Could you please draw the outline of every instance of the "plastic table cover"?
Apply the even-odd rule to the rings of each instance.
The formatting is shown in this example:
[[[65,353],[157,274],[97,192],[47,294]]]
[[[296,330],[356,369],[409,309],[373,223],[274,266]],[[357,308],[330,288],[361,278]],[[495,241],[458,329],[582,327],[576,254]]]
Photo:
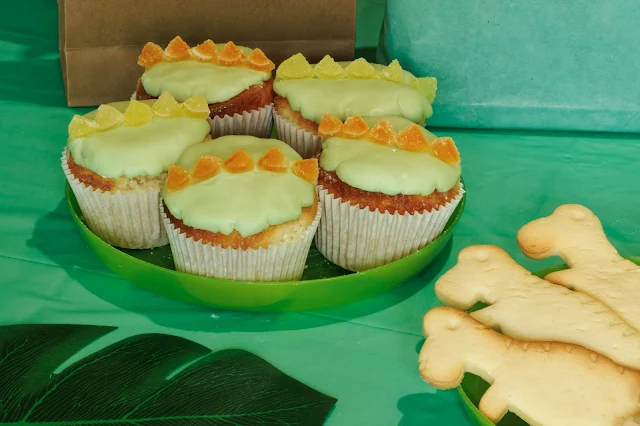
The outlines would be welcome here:
[[[183,304],[148,293],[121,279],[97,261],[75,230],[63,199],[65,183],[59,160],[66,138],[67,124],[75,111],[66,107],[56,43],[57,16],[55,2],[41,1],[37,6],[14,3],[5,6],[0,19],[0,143],[1,156],[0,179],[0,325],[27,323],[60,323],[120,326],[119,336],[152,331],[186,337],[212,349],[239,348],[251,351],[302,382],[338,399],[327,425],[469,425],[456,391],[438,392],[421,380],[417,368],[418,352],[422,344],[421,320],[426,310],[438,304],[433,291],[434,279],[454,264],[458,252],[468,244],[499,244],[531,271],[558,263],[557,259],[535,262],[527,259],[518,251],[514,233],[526,222],[551,212],[560,203],[583,203],[598,213],[612,242],[623,255],[640,254],[640,200],[637,189],[640,140],[638,135],[434,129],[437,134],[454,136],[461,152],[468,195],[467,209],[447,249],[436,264],[413,281],[382,296],[343,307],[316,312],[281,314],[254,314],[218,311]]]

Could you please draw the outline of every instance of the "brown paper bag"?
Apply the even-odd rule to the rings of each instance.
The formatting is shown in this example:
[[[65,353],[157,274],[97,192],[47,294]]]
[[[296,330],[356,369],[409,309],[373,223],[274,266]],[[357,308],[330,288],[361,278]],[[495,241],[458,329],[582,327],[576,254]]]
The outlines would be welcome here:
[[[355,43],[355,26],[356,0],[272,0],[266,1],[242,0],[58,0],[59,8],[60,54],[68,106],[91,106],[130,98],[143,69],[137,65],[137,58],[145,42],[152,41],[164,46],[178,34],[190,45],[196,45],[207,39],[217,42],[233,41],[240,46],[259,47],[277,64],[294,53],[302,52],[313,64],[329,53],[337,60],[349,60],[353,58]]]

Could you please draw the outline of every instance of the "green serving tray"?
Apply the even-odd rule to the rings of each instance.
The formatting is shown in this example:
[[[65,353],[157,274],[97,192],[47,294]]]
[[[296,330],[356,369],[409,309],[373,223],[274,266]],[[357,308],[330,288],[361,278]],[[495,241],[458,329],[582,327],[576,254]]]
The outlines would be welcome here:
[[[496,426],[479,411],[477,407],[481,398],[489,387],[489,384],[479,377],[471,374],[466,374],[461,385],[458,389],[463,401],[463,405],[472,423],[477,426]],[[527,426],[527,423],[512,413],[510,411],[498,424],[498,426]],[[567,269],[567,264],[558,266],[539,271],[533,274],[541,278],[552,272]],[[631,257],[627,258],[640,266],[640,257]]]
[[[363,272],[353,273],[334,265],[321,255],[315,247],[311,249],[302,281],[276,282],[260,282],[236,281],[203,277],[175,271],[169,246],[148,250],[129,250],[114,248],[94,234],[86,225],[81,212],[71,188],[67,185],[66,196],[72,217],[87,245],[102,262],[120,276],[148,290],[176,300],[212,307],[234,310],[272,312],[303,311],[337,306],[378,295],[404,283],[417,275],[435,260],[451,238],[453,229],[462,215],[466,199],[466,193],[446,225],[441,237],[415,253],[390,264]]]

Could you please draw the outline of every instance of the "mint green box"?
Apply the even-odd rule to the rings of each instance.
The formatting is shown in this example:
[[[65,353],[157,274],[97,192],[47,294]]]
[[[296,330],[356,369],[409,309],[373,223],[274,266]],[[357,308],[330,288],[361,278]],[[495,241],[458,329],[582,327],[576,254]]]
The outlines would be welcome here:
[[[436,76],[439,84],[433,117],[426,123],[430,126],[628,132],[640,132],[640,2],[633,0],[388,0],[377,59],[384,62],[396,57],[405,68],[420,76]]]

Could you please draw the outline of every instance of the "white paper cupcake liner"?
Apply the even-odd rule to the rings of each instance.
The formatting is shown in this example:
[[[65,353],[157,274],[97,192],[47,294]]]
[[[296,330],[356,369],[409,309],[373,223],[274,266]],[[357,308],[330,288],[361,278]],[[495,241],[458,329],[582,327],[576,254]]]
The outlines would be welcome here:
[[[240,114],[237,113],[232,116],[226,115],[223,117],[216,117],[208,119],[212,129],[211,133],[214,138],[227,135],[249,135],[268,139],[271,135],[273,123],[273,103],[258,109]]]
[[[161,205],[161,213],[168,235],[176,270],[192,274],[223,279],[253,281],[294,281],[300,279],[304,271],[309,250],[322,213],[321,204],[318,208],[318,213],[299,241],[287,244],[277,244],[265,248],[240,250],[205,244],[188,237],[171,223]]]
[[[303,159],[313,158],[322,149],[323,138],[319,136],[304,130],[297,127],[287,120],[278,115],[275,110],[273,113],[276,127],[277,138],[291,146]]]
[[[462,198],[465,190],[461,187],[459,194],[447,204],[431,212],[408,214],[398,214],[382,213],[378,210],[372,212],[367,208],[361,208],[336,198],[326,190],[319,186],[319,197],[323,202],[323,216],[316,235],[316,246],[327,259],[345,269],[352,271],[363,271],[387,264],[407,256],[426,246],[439,236]]]
[[[63,170],[79,205],[89,229],[108,244],[121,248],[136,249],[145,249],[163,246],[168,244],[168,239],[160,215],[158,207],[160,198],[160,191],[156,189],[138,189],[130,191],[113,193],[105,192],[91,188],[73,176],[68,166],[67,159],[67,152],[65,148],[61,160]]]

